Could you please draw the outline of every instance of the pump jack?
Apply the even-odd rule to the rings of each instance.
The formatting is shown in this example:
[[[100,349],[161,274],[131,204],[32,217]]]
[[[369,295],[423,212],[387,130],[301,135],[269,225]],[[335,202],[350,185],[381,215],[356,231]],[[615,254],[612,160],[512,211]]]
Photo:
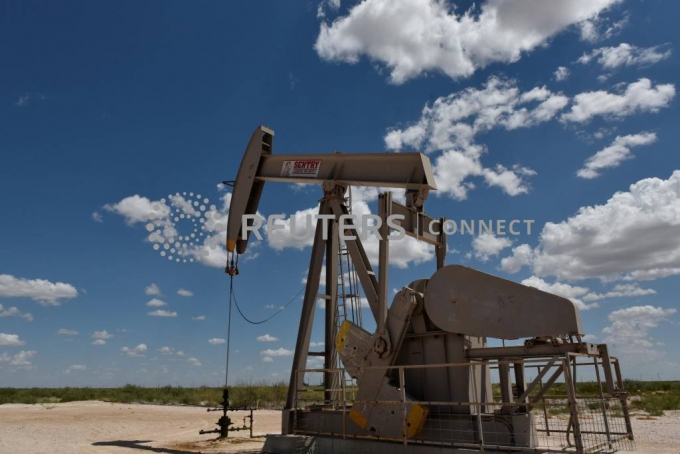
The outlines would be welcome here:
[[[350,153],[273,155],[274,131],[260,125],[251,136],[235,181],[227,227],[226,248],[231,257],[245,252],[265,182],[312,183],[323,187],[319,210],[285,408],[282,420],[282,434],[312,435],[320,449],[386,451],[398,441],[409,447],[409,452],[438,452],[443,447],[480,450],[550,452],[541,448],[548,423],[545,394],[561,376],[565,384],[570,418],[566,431],[567,447],[581,453],[592,447],[583,440],[591,433],[611,451],[632,445],[633,437],[618,360],[609,356],[606,346],[583,342],[581,318],[577,307],[570,300],[459,265],[445,265],[446,239],[443,229],[445,218],[432,218],[424,212],[424,201],[436,186],[429,159],[421,153]],[[388,271],[391,228],[386,221],[390,215],[406,234],[435,247],[437,271],[428,279],[418,279],[398,291],[388,306]],[[391,191],[379,195],[380,232],[377,275],[372,267],[355,226],[340,219],[349,213],[345,201],[349,186],[405,189],[405,205],[393,200]],[[338,270],[333,261],[337,256],[341,231],[348,238],[344,240],[377,327],[373,334],[347,320],[337,329],[336,319]],[[324,404],[304,407],[299,398],[304,381],[316,304],[320,298],[325,303]],[[576,367],[587,363],[596,368],[604,419],[603,430],[587,429],[580,417],[576,387]],[[347,374],[358,381],[357,393],[350,401],[338,384]],[[622,427],[614,426],[612,417],[603,405],[617,402],[623,413]],[[526,339],[522,346],[488,347],[488,338],[504,340]],[[492,374],[497,375],[500,387],[500,399],[493,399]],[[543,405],[546,427],[540,426],[536,412]],[[319,281],[325,263],[325,290],[319,294]],[[536,367],[536,378],[528,383],[525,370]],[[237,272],[230,265],[226,272]]]

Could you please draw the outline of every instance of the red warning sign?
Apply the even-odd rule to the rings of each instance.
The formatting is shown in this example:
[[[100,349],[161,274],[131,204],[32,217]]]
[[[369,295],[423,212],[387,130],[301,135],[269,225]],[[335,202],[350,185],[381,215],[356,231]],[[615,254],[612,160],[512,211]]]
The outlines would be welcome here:
[[[284,161],[283,164],[280,176],[285,177],[308,177],[312,178],[317,176],[320,168],[321,160],[297,160],[293,161]]]

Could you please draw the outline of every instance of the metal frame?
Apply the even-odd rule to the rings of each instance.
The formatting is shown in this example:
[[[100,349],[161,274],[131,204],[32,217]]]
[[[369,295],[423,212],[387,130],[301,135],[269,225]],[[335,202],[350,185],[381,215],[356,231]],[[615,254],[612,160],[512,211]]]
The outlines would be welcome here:
[[[570,300],[458,265],[445,266],[446,238],[443,227],[445,219],[426,216],[423,206],[430,190],[436,189],[429,159],[420,153],[395,153],[300,155],[272,155],[274,131],[261,126],[253,133],[237,175],[230,209],[226,241],[231,260],[226,270],[230,275],[238,274],[233,256],[245,252],[248,242],[243,215],[255,215],[265,182],[318,183],[323,191],[311,254],[281,433],[306,433],[300,427],[301,421],[325,428],[318,435],[347,438],[393,440],[411,444],[512,451],[532,451],[530,425],[534,417],[532,410],[542,405],[547,434],[573,433],[577,453],[591,449],[582,436],[600,432],[584,430],[579,414],[583,411],[575,385],[578,358],[593,358],[600,390],[597,403],[604,415],[604,445],[613,448],[622,434],[610,430],[605,399],[619,399],[626,428],[625,436],[632,442],[632,431],[617,359],[609,357],[606,346],[583,343],[580,313]],[[397,225],[408,235],[435,247],[437,272],[428,280],[418,280],[401,290],[388,306],[390,227],[386,220],[394,213],[402,216]],[[377,275],[371,264],[354,225],[344,223],[349,213],[346,195],[350,185],[406,189],[406,205],[395,202],[390,191],[378,195],[380,225]],[[341,236],[354,238],[343,241],[378,327],[372,335],[346,320],[338,331],[338,255]],[[299,408],[299,395],[305,386],[305,373],[318,371],[324,375],[323,413],[307,418],[309,411]],[[549,428],[546,405],[552,404],[548,392],[559,379],[564,379],[570,420],[565,430]],[[325,300],[324,352],[309,352],[309,346],[317,300]],[[431,423],[465,427],[461,440],[438,439]],[[505,339],[530,338],[523,347],[486,348],[486,337]],[[350,410],[347,406],[345,375],[349,370],[359,384]],[[492,400],[491,369],[499,373],[500,401]],[[306,370],[308,355],[324,356],[323,369]],[[527,384],[525,368],[543,361],[537,377]],[[490,428],[503,431],[504,443],[483,438]],[[325,292],[319,293],[319,281],[325,263]],[[438,418],[443,407],[451,413],[450,422]],[[600,382],[599,366],[603,367],[606,390]],[[338,369],[338,355],[345,366]],[[435,227],[439,233],[435,235],[428,227]]]

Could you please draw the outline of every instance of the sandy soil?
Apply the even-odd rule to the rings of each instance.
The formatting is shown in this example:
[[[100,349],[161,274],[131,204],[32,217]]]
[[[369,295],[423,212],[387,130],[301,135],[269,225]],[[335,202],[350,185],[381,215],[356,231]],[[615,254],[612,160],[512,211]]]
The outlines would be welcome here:
[[[235,432],[228,441],[216,441],[215,435],[198,435],[200,429],[214,429],[219,413],[208,413],[202,408],[191,407],[126,404],[115,404],[100,402],[72,402],[74,403],[31,405],[13,404],[0,406],[0,453],[118,453],[151,452],[172,454],[207,453],[258,453],[264,442],[264,438],[248,439],[248,432]],[[653,452],[680,453],[680,412],[668,412],[664,417],[652,418],[636,415],[632,417],[638,451]],[[261,410],[255,413],[254,434],[279,433],[281,416],[279,411]],[[238,412],[231,418],[240,426],[243,422],[244,412]]]
[[[0,405],[0,453],[117,453],[152,452],[178,454],[198,452],[211,453],[259,452],[264,442],[264,438],[250,440],[248,431],[234,432],[229,440],[217,442],[215,434],[199,435],[199,429],[210,430],[216,428],[215,424],[221,413],[209,413],[203,408],[192,407],[125,404],[116,404],[101,402],[71,402],[73,403],[32,405],[10,404]],[[280,432],[281,411],[259,410],[255,413],[254,436]],[[245,412],[233,412],[230,416],[237,426],[242,425]]]

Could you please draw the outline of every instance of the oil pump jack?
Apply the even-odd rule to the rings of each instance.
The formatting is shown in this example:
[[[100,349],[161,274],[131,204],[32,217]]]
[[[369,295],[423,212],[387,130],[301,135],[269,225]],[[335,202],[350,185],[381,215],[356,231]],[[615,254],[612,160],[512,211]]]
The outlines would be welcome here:
[[[231,258],[227,271],[234,275],[233,258],[246,251],[265,182],[319,184],[322,192],[282,424],[282,433],[311,436],[320,452],[389,452],[400,442],[411,452],[426,453],[460,449],[545,452],[631,449],[633,437],[618,360],[609,355],[606,345],[583,342],[583,330],[579,310],[570,300],[459,265],[445,265],[446,243],[443,218],[432,218],[424,212],[424,202],[436,186],[429,159],[421,153],[346,153],[273,155],[274,131],[260,125],[251,136],[235,181],[227,227],[226,246]],[[397,292],[388,305],[389,289],[390,230],[397,229],[435,248],[437,270],[429,279],[417,279]],[[378,196],[379,213],[377,274],[370,262],[356,226],[348,221],[347,193],[350,185],[405,190],[405,204],[397,203],[388,190]],[[336,261],[342,237],[375,321],[376,331],[372,334],[348,320],[337,324],[338,272]],[[323,376],[324,400],[306,406],[302,399],[315,310],[318,300],[323,301],[325,339]],[[587,365],[596,373],[598,389],[591,403],[578,394],[576,370]],[[557,428],[548,416],[553,404],[564,406],[569,419]],[[501,341],[523,339],[525,343],[513,346],[489,346],[490,339]],[[344,380],[348,376],[356,380],[349,399]],[[320,278],[325,267],[325,290],[320,292]],[[596,425],[591,414],[584,416],[583,411],[598,411]],[[560,400],[547,394],[561,389]],[[536,370],[530,381],[527,373]]]

